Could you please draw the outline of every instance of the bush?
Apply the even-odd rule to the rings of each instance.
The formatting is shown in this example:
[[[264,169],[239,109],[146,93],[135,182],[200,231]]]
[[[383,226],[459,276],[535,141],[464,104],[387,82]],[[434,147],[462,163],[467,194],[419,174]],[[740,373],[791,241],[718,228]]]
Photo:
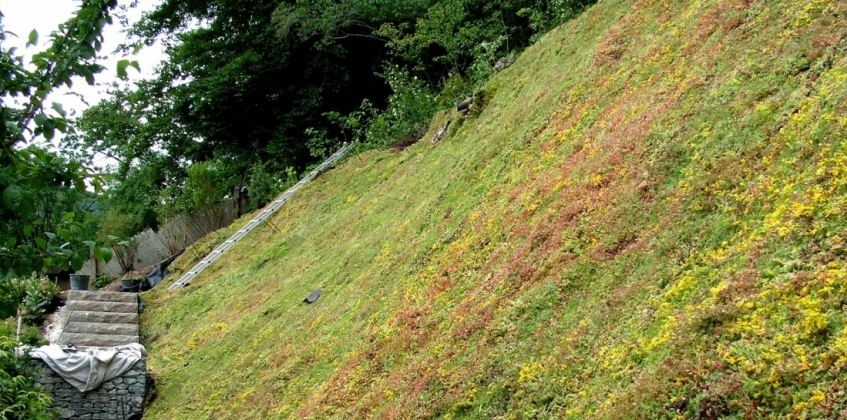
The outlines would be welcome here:
[[[108,285],[113,282],[117,278],[112,276],[105,273],[98,273],[97,277],[93,282],[93,286],[98,289],[102,288]]]
[[[0,337],[14,338],[20,345],[26,345],[35,347],[47,344],[38,327],[24,324],[21,325],[20,334],[18,334],[17,325],[17,318],[11,317],[4,320],[0,321]]]
[[[190,204],[190,210],[197,210],[204,213],[212,230],[217,230],[224,226],[225,216],[219,201],[231,190],[233,184],[226,179],[218,164],[212,161],[194,162],[188,169],[188,178],[182,193]]]
[[[111,235],[107,237],[111,247],[111,249],[121,268],[124,273],[127,273],[134,270],[135,256],[138,245],[134,238],[130,238],[126,240],[120,240],[120,238]]]
[[[142,228],[140,219],[137,215],[133,214],[114,212],[110,211],[101,217],[99,224],[99,239],[103,242],[109,242],[108,236],[125,238],[129,238],[140,232]]]
[[[44,319],[44,310],[37,307],[39,303],[56,295],[61,291],[54,283],[46,278],[41,278],[34,272],[30,277],[21,279],[17,278],[6,280],[0,280],[0,319],[17,316],[19,309],[26,323],[35,324]]]
[[[0,418],[7,419],[19,419],[34,420],[55,418],[58,414],[55,409],[51,409],[52,399],[40,386],[36,385],[33,379],[33,361],[27,357],[17,358],[13,352],[16,345],[14,338],[0,336]]]
[[[435,96],[424,82],[398,66],[389,66],[382,75],[390,86],[393,92],[389,98],[387,107],[372,120],[367,131],[367,143],[372,147],[381,148],[403,140],[410,136],[422,136],[426,130],[431,119],[438,109],[438,104]]]
[[[17,318],[13,316],[0,321],[0,419],[48,419],[57,417],[56,409],[50,409],[53,400],[41,387],[35,384],[33,371],[34,363],[31,359],[25,357],[19,358],[14,355],[14,348],[19,345],[39,346],[45,343],[37,327],[21,325],[19,343],[17,339]],[[48,280],[34,274],[29,278],[5,280],[0,283],[0,299],[4,308],[8,306],[13,308],[12,312],[16,313],[20,307],[26,316],[37,316],[39,312],[27,307],[30,302],[39,302],[45,298],[52,297],[59,289]],[[43,310],[39,314],[43,316]]]
[[[248,195],[249,199],[248,206],[249,211],[262,207],[272,200],[277,192],[277,183],[273,176],[266,171],[265,164],[258,160],[250,169],[250,178],[248,188]]]

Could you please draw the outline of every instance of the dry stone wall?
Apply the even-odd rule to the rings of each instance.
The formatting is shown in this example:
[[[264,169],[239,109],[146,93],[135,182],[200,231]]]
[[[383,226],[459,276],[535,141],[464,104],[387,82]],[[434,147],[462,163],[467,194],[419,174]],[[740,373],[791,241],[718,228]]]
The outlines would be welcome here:
[[[53,398],[53,406],[61,410],[60,418],[65,419],[96,420],[122,420],[132,418],[139,418],[142,411],[147,384],[146,360],[142,359],[123,375],[103,383],[96,389],[82,394],[39,360],[34,361],[39,364],[36,379]]]

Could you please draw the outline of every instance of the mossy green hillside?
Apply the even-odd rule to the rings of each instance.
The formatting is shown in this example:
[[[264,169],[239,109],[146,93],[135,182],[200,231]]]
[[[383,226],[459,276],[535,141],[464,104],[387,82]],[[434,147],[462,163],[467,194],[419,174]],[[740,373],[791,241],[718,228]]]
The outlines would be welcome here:
[[[448,136],[433,148],[428,142],[438,123],[421,142],[401,152],[372,151],[350,158],[305,187],[266,225],[256,230],[186,288],[173,292],[162,286],[143,296],[147,305],[140,321],[158,391],[145,418],[689,418],[836,417],[845,413],[847,346],[844,311],[847,288],[847,115],[847,2],[814,0],[780,1],[726,0],[672,1],[603,0],[572,22],[552,31],[484,87],[489,102],[479,114],[455,121]],[[301,302],[315,288],[324,292],[314,305]],[[175,266],[189,268],[191,251]]]

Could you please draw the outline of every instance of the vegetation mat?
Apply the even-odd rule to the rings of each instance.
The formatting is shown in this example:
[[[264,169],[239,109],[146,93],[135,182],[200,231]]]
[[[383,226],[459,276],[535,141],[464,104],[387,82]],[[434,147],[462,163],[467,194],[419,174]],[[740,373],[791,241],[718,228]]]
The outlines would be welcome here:
[[[272,219],[274,227],[259,228],[184,289],[174,293],[161,286],[146,294],[141,326],[158,392],[144,418],[680,418],[833,418],[846,415],[847,332],[844,311],[847,300],[847,115],[847,2],[814,0],[602,0],[578,18],[543,37],[484,87],[484,98],[466,118],[456,117],[446,137],[433,148],[426,140],[401,151],[371,151],[350,159],[310,184]],[[186,270],[197,257],[190,249],[174,266]],[[316,288],[324,293],[312,306],[301,301]],[[228,236],[225,230],[196,245],[201,248]],[[448,116],[440,115],[424,138],[430,139]]]

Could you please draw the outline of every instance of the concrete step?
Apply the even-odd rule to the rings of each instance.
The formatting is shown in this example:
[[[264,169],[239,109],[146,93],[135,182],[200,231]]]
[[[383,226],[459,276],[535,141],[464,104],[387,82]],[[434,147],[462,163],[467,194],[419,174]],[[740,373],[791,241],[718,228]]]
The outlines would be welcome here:
[[[65,328],[63,333],[80,333],[93,334],[116,335],[138,336],[138,325],[130,323],[103,323],[81,322],[69,322]]]
[[[132,313],[101,312],[93,311],[81,311],[75,310],[70,313],[67,322],[69,324],[75,322],[106,323],[133,324],[138,324],[138,315],[137,310]],[[66,306],[66,310],[70,310],[70,306]]]
[[[88,291],[76,290],[68,290],[68,301],[99,301],[114,302],[137,303],[137,293],[111,292]]]
[[[126,302],[87,301],[69,301],[66,305],[67,309],[66,310],[75,312],[80,311],[100,312],[121,313],[138,313],[138,304],[134,302],[130,303]]]
[[[64,333],[59,341],[58,345],[63,345],[71,343],[77,346],[96,347],[108,347],[139,342],[139,336],[121,335],[95,334],[71,333]]]

